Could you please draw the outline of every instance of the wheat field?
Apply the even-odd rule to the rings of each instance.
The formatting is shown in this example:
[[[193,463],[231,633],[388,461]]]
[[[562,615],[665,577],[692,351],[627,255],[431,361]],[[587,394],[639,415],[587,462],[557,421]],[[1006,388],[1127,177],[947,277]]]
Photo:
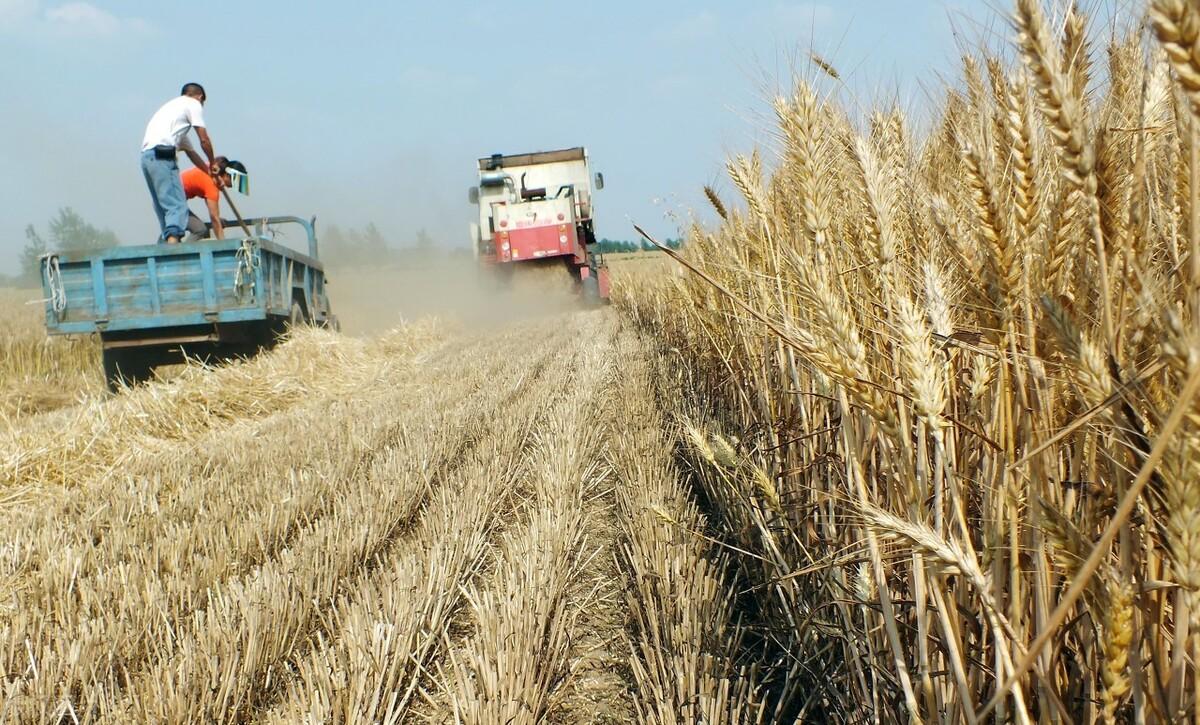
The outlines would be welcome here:
[[[1152,0],[1143,19],[1098,28],[1081,7],[1015,0],[1008,48],[968,53],[923,122],[889,106],[865,111],[833,64],[816,56],[776,99],[770,142],[728,161],[729,192],[705,186],[717,223],[690,228],[682,250],[613,260],[614,305],[584,310],[552,273],[506,294],[478,286],[473,271],[379,270],[344,296],[348,335],[303,328],[260,357],[214,369],[190,366],[116,395],[103,391],[94,340],[45,340],[33,292],[4,296],[0,405],[0,723],[338,723],[1197,722],[1200,711],[1200,6],[1185,0]],[[412,273],[423,277],[403,305],[365,292]]]
[[[968,52],[926,135],[895,107],[866,112],[847,104],[837,68],[820,59],[775,101],[772,142],[727,164],[734,197],[705,189],[720,225],[695,229],[672,274],[640,274],[619,289],[621,307],[646,335],[677,356],[683,398],[675,407],[688,439],[688,464],[718,537],[730,548],[749,645],[774,718],[825,721],[1182,722],[1200,718],[1196,686],[1200,656],[1200,485],[1196,467],[1200,459],[1200,136],[1200,6],[1183,0],[1153,0],[1144,21],[1096,30],[1079,6],[1016,0],[1006,53]]]

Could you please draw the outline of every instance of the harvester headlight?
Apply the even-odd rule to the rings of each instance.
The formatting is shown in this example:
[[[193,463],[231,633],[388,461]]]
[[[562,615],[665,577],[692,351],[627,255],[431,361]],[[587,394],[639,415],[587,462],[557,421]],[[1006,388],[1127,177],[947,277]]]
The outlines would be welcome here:
[[[565,245],[568,241],[568,236],[564,234],[563,234],[559,236],[560,244],[561,244]]]
[[[501,246],[502,250],[507,251],[510,249],[510,245],[508,241],[504,241]]]

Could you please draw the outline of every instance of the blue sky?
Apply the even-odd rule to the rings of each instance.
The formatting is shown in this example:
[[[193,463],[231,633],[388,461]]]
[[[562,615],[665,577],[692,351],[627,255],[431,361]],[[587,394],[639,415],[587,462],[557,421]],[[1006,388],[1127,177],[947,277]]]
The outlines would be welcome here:
[[[402,243],[423,227],[443,245],[464,244],[472,211],[466,200],[476,156],[585,144],[608,184],[598,201],[599,235],[631,239],[633,220],[664,236],[673,235],[690,208],[703,211],[700,185],[713,182],[728,193],[722,162],[770,136],[767,97],[790,78],[792,68],[812,74],[805,57],[810,46],[838,66],[858,100],[894,98],[918,115],[958,55],[954,30],[967,40],[1011,34],[987,0],[845,0],[841,2],[629,0],[603,2],[392,2],[326,3],[281,1],[176,3],[123,0],[0,0],[0,161],[8,172],[0,176],[0,271],[12,271],[27,222],[41,225],[61,205],[72,205],[87,219],[115,230],[127,244],[154,239],[155,224],[136,155],[147,118],[187,80],[198,80],[209,90],[206,116],[218,152],[244,160],[253,175],[253,196],[241,203],[243,214],[315,214],[325,223],[357,226],[373,220],[390,240]]]

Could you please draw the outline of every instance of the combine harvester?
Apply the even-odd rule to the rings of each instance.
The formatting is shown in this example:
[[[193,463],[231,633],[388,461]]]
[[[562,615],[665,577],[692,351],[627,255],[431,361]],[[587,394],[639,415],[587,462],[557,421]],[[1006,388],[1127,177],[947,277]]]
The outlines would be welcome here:
[[[563,263],[589,303],[598,303],[609,298],[609,279],[607,265],[590,247],[596,241],[593,229],[593,181],[595,190],[603,189],[603,174],[592,176],[585,148],[577,147],[562,150],[512,155],[495,154],[478,160],[479,184],[469,190],[470,202],[478,206],[479,221],[470,224],[475,255],[482,264],[500,274],[509,273],[515,266],[553,258]]]
[[[41,267],[48,333],[54,335],[98,333],[102,342],[104,374],[110,389],[149,380],[155,367],[195,358],[212,363],[252,355],[275,344],[289,325],[310,324],[338,328],[326,294],[326,275],[319,258],[314,222],[292,217],[249,219],[243,223],[246,238],[118,247],[85,253],[54,253],[42,256]],[[307,255],[275,242],[277,224],[299,225],[307,237]]]

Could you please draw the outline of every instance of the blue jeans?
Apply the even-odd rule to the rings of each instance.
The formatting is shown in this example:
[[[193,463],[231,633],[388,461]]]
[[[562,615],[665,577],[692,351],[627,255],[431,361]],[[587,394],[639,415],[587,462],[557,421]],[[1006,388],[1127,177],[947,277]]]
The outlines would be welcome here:
[[[188,209],[176,158],[157,159],[152,148],[141,153],[141,167],[150,192],[161,234],[158,242],[163,242],[168,237],[174,236],[178,239],[182,239],[188,223]]]

